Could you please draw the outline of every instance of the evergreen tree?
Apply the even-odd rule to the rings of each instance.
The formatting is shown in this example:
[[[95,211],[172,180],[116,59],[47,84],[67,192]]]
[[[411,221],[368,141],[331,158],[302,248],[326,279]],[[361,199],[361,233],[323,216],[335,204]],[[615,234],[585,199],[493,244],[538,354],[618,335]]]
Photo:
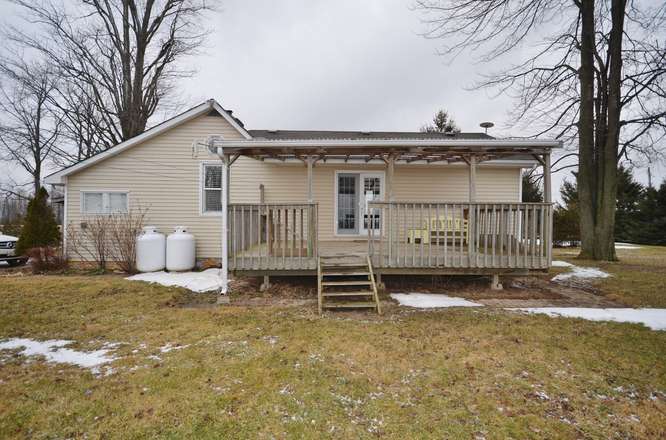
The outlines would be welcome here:
[[[421,128],[421,132],[432,133],[460,133],[460,128],[456,124],[454,120],[450,117],[447,111],[443,110],[439,110],[435,115],[432,120],[432,124],[426,124]]]
[[[30,249],[35,247],[52,246],[58,245],[60,238],[60,232],[53,211],[47,203],[48,193],[43,186],[37,193],[35,197],[29,202],[23,228],[17,244],[17,254],[23,255]]]
[[[616,213],[615,226],[615,239],[618,241],[635,241],[634,235],[639,231],[641,220],[639,210],[641,203],[645,197],[645,190],[643,186],[634,180],[631,170],[620,166],[618,169]]]
[[[666,245],[666,179],[658,190],[654,188],[646,188],[644,197],[639,204],[639,223],[632,237],[634,242],[643,244],[660,245]]]
[[[522,178],[522,202],[543,202],[543,194],[540,186],[536,183],[536,179],[529,173],[523,173]]]
[[[580,223],[578,201],[578,191],[575,183],[571,183],[565,180],[560,190],[560,194],[564,205],[557,204],[554,210],[553,217],[553,227],[554,241],[561,243],[566,242],[572,244],[576,243],[580,241]]]

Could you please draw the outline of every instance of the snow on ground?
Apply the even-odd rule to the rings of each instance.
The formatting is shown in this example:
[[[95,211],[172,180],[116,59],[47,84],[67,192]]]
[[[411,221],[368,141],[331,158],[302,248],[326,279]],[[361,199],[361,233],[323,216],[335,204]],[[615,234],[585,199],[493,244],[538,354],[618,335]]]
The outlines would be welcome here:
[[[391,298],[395,299],[400,305],[405,306],[419,308],[434,308],[457,307],[476,307],[483,306],[482,304],[476,303],[457,297],[451,297],[441,294],[429,294],[415,293],[401,294],[390,294]]]
[[[54,340],[38,341],[26,338],[13,338],[0,342],[0,350],[20,349],[20,354],[27,356],[43,356],[47,362],[54,363],[62,363],[76,365],[83,368],[89,369],[96,374],[100,372],[99,367],[115,360],[115,357],[109,355],[110,349],[102,349],[89,352],[78,351],[64,347],[73,343],[73,341],[63,340]],[[112,344],[107,346],[112,349]]]
[[[160,284],[166,286],[176,286],[183,287],[195,292],[204,292],[219,289],[221,285],[220,269],[213,268],[200,272],[165,272],[163,271],[138,274],[125,279],[136,281],[143,281]]]
[[[571,265],[570,267],[570,271],[565,273],[559,274],[552,278],[552,281],[563,281],[568,280],[572,278],[581,279],[606,278],[611,276],[611,275],[597,268],[587,267],[582,267]]]
[[[551,264],[552,267],[570,267],[574,266],[574,265],[568,262],[559,260],[553,260]]]
[[[641,248],[641,246],[636,245],[628,243],[616,242],[615,244],[615,248],[617,249],[632,250],[636,250]]]
[[[608,308],[604,309],[590,308],[582,308],[544,307],[542,308],[510,308],[506,310],[520,311],[528,313],[544,314],[554,317],[561,317],[580,318],[595,321],[609,321],[635,323],[640,323],[654,330],[666,330],[666,309],[652,309]]]

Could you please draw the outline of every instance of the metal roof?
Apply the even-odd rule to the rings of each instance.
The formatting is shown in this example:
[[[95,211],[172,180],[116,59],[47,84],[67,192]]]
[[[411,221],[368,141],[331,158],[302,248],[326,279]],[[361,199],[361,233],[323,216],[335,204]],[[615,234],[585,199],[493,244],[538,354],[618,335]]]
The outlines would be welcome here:
[[[377,140],[440,140],[445,139],[449,140],[458,139],[494,139],[493,137],[484,133],[469,132],[453,133],[425,132],[389,131],[341,131],[319,130],[247,130],[253,138],[259,140],[366,140],[370,139]]]

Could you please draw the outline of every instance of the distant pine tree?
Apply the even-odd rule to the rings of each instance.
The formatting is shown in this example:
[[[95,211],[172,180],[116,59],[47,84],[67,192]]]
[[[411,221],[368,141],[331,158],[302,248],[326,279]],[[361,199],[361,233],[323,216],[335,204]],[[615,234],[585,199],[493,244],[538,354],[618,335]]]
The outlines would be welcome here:
[[[578,202],[578,195],[577,188],[575,183],[571,183],[565,180],[560,190],[560,194],[564,205],[557,204],[554,211],[553,218],[553,233],[555,242],[573,244],[580,241],[580,230]]]
[[[42,187],[37,193],[35,197],[29,202],[23,228],[17,244],[17,254],[21,255],[25,255],[28,250],[35,247],[52,246],[58,245],[60,238],[60,232],[53,212],[46,202],[49,196],[47,191]]]
[[[640,231],[641,216],[639,210],[642,202],[645,197],[645,188],[639,183],[635,181],[631,170],[621,166],[618,168],[617,181],[617,199],[616,206],[615,237],[617,241],[636,241],[635,235]]]
[[[529,173],[524,173],[522,176],[522,202],[543,202],[543,195],[542,191],[540,187],[537,183],[535,178]]]
[[[646,188],[644,197],[639,204],[639,223],[633,234],[633,241],[637,243],[656,245],[666,245],[666,179],[658,190],[654,188]]]
[[[459,133],[460,129],[455,122],[450,116],[446,110],[439,110],[435,115],[432,120],[432,124],[427,124],[421,127],[421,132],[428,133]]]

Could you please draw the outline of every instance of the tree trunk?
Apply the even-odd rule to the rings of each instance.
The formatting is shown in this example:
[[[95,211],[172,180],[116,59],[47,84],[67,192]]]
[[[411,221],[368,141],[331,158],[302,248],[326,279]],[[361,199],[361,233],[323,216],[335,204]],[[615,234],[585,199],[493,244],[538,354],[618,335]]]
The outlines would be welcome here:
[[[581,34],[580,51],[581,61],[579,70],[580,96],[580,115],[578,125],[579,149],[579,167],[577,178],[579,195],[581,250],[580,257],[585,258],[593,258],[595,246],[595,208],[596,203],[595,190],[595,135],[594,66],[595,34],[595,25],[594,16],[595,4],[593,0],[583,0],[579,5],[581,16]]]
[[[621,105],[622,57],[622,46],[626,0],[612,0],[611,8],[612,26],[608,45],[609,59],[607,87],[608,87],[607,112],[606,125],[607,129],[603,144],[599,143],[599,148],[603,150],[604,161],[599,166],[602,177],[597,184],[600,185],[598,201],[598,215],[596,228],[595,259],[606,260],[616,260],[614,241],[615,217],[617,193],[617,175],[620,127]]]

